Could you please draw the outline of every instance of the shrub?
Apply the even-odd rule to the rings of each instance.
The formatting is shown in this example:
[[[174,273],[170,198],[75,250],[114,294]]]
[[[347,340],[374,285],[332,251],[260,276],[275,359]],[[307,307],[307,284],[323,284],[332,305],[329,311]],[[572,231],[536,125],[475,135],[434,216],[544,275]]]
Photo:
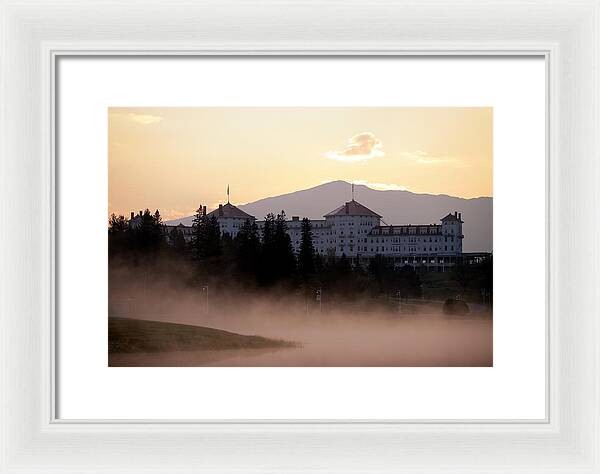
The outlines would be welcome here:
[[[467,315],[470,311],[469,307],[464,301],[450,298],[444,302],[443,306],[443,310],[444,314],[453,315]]]

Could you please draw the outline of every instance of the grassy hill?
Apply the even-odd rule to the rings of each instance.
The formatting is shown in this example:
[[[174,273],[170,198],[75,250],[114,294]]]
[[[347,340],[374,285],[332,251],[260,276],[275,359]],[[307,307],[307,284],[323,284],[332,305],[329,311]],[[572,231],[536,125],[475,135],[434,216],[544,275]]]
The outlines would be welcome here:
[[[233,349],[257,349],[287,347],[296,347],[295,343],[279,340],[274,340],[258,336],[252,336],[242,335],[212,328],[154,321],[110,317],[109,322],[108,341],[109,353],[165,352],[176,351],[218,350]]]

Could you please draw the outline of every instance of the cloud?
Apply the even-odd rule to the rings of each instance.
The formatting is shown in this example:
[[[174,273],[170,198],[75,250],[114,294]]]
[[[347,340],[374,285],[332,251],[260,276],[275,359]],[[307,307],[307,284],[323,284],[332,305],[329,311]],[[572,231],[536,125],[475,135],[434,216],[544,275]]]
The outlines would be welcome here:
[[[448,164],[458,166],[462,166],[462,163],[458,159],[451,157],[443,156],[431,155],[426,152],[421,150],[410,152],[403,152],[399,154],[404,158],[412,160],[419,164],[428,165],[433,165]]]
[[[157,123],[163,120],[163,117],[147,114],[141,114],[129,113],[128,118],[134,122],[143,125],[148,125]]]
[[[381,190],[385,191],[392,190],[406,190],[408,189],[404,186],[392,183],[377,183],[369,182],[365,180],[353,180],[354,184],[364,185],[372,189],[377,190]]]
[[[348,162],[356,162],[384,156],[383,147],[382,142],[371,132],[362,132],[350,138],[344,148],[340,150],[330,151],[324,154],[327,158],[339,161]]]

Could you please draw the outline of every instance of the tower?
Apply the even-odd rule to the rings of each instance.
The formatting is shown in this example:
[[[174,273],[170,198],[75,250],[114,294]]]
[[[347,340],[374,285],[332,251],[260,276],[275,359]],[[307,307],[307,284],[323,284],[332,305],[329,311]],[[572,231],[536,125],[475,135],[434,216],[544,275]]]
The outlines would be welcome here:
[[[442,225],[442,235],[444,239],[443,243],[445,252],[454,253],[462,253],[462,241],[463,237],[462,228],[462,214],[455,211],[453,215],[450,213],[441,219]]]

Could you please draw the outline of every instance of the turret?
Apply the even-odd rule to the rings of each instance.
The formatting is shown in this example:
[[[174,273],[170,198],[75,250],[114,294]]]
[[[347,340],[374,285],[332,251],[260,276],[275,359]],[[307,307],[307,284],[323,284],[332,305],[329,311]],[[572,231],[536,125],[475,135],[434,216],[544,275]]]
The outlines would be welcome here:
[[[463,237],[462,228],[463,221],[462,220],[462,214],[455,211],[453,215],[450,213],[441,219],[442,225],[442,234],[444,238],[443,244],[445,252],[456,253],[462,253],[462,241]]]

